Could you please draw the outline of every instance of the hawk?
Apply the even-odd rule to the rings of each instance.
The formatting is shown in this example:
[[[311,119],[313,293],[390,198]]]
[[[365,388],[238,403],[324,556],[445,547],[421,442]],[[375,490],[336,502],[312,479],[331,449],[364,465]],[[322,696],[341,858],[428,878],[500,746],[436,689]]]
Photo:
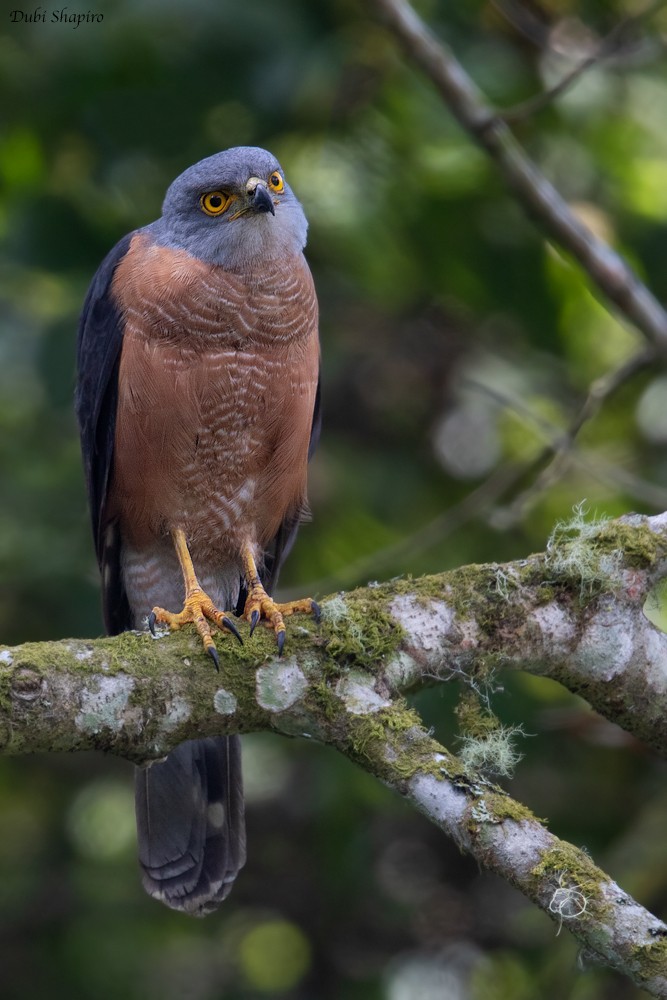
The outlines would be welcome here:
[[[97,558],[101,574],[105,625],[109,634],[163,623],[174,630],[192,622],[218,668],[214,636],[227,632],[240,639],[233,612],[250,622],[250,633],[261,620],[274,630],[280,654],[284,644],[286,615],[319,610],[311,598],[279,605],[269,596],[306,510],[307,463],[319,436],[319,355],[317,298],[304,254],[308,222],[274,155],[257,147],[238,147],[215,154],[188,168],[168,187],[160,219],[123,237],[102,262],[87,293],[79,326],[76,406]],[[146,891],[175,909],[202,916],[224,900],[246,858],[239,736],[187,741],[160,762],[135,771],[135,794],[139,857]]]

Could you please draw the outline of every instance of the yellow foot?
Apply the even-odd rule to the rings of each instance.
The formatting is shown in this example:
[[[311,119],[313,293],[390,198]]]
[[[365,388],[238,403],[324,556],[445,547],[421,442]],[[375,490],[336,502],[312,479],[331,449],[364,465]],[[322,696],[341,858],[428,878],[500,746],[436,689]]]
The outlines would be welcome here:
[[[284,618],[296,613],[312,613],[316,621],[320,620],[320,607],[313,599],[309,598],[283,603],[277,603],[268,595],[260,582],[256,579],[250,587],[243,611],[243,617],[251,623],[250,636],[260,621],[264,620],[267,626],[274,630],[280,657],[283,651],[286,630]]]
[[[205,650],[212,659],[217,670],[219,670],[219,657],[211,633],[210,621],[222,630],[229,630],[241,644],[243,642],[236,626],[227,613],[220,612],[205,592],[197,586],[188,591],[182,612],[172,613],[159,607],[153,608],[148,619],[149,630],[155,635],[155,623],[164,623],[172,630],[177,630],[188,624],[194,624],[202,640]]]

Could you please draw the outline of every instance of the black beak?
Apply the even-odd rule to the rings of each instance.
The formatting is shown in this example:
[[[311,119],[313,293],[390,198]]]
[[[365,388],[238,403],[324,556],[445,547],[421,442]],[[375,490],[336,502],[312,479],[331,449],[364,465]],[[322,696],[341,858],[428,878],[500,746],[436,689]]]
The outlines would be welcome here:
[[[259,213],[264,213],[269,212],[275,216],[275,208],[270,194],[265,186],[261,184],[257,184],[254,192],[250,193],[251,205],[254,210]]]

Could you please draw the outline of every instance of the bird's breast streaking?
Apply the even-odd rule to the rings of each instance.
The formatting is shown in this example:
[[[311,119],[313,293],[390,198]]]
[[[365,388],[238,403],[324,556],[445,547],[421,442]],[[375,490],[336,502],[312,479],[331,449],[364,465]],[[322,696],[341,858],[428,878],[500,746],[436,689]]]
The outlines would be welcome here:
[[[124,534],[135,548],[176,524],[182,526],[194,550],[210,549],[226,555],[239,550],[239,534],[262,547],[274,536],[286,513],[305,504],[306,462],[318,368],[317,305],[309,270],[294,261],[243,278],[193,259],[186,253],[149,245],[139,234],[116,272],[112,289],[126,322],[120,368],[114,473],[110,501],[122,512]]]

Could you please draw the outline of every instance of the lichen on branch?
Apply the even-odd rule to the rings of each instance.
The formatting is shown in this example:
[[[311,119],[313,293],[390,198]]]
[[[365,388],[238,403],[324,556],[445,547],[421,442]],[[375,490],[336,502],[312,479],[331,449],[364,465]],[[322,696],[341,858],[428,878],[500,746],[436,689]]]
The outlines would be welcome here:
[[[622,971],[655,996],[667,996],[667,927],[627,896],[582,851],[555,838],[528,810],[489,781],[489,770],[510,771],[515,748],[491,711],[491,694],[499,671],[519,668],[556,679],[662,753],[667,753],[667,637],[643,612],[648,598],[654,598],[667,574],[667,515],[587,522],[580,511],[552,535],[547,552],[510,563],[468,566],[420,579],[400,579],[334,596],[322,602],[322,621],[292,628],[286,656],[279,658],[272,636],[259,629],[250,640],[247,623],[239,623],[246,644],[220,638],[220,674],[212,670],[197,637],[184,631],[154,639],[146,633],[128,633],[112,638],[35,643],[0,650],[0,751],[9,754],[63,750],[104,749],[139,763],[161,757],[186,738],[261,730],[316,739],[330,745],[407,798],[484,866],[505,877],[606,963]],[[433,740],[403,696],[416,687],[456,679],[463,691],[458,714],[464,748],[459,757]]]

